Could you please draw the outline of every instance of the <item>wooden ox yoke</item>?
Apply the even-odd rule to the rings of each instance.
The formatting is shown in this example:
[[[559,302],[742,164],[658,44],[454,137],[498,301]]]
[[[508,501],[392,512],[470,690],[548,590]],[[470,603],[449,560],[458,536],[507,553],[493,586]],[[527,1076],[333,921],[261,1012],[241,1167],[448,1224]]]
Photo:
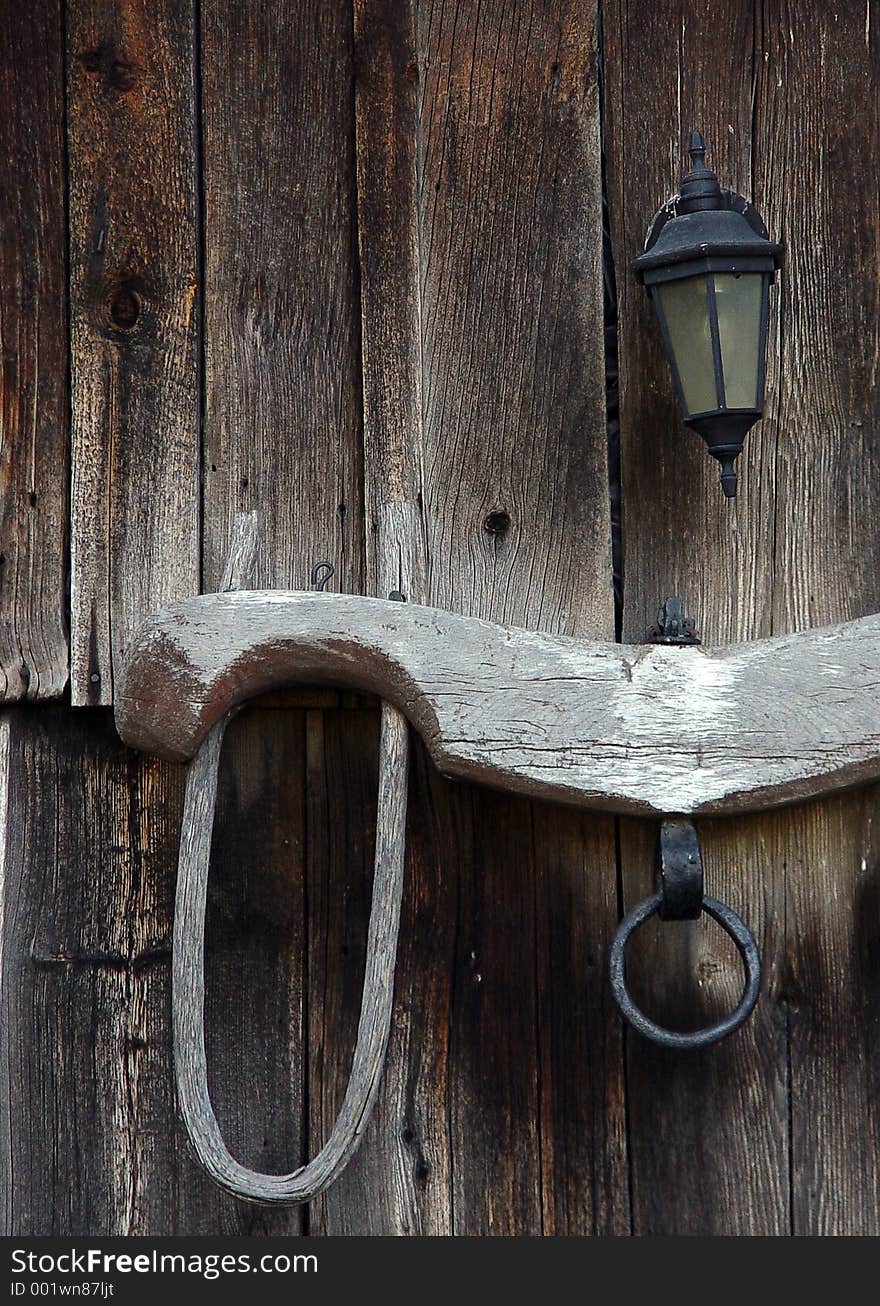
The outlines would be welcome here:
[[[349,595],[275,591],[240,591],[194,597],[148,619],[129,650],[115,709],[119,733],[134,747],[182,762],[192,757],[215,723],[248,698],[291,683],[321,683],[372,692],[400,709],[424,741],[435,764],[446,775],[590,808],[637,815],[720,815],[782,806],[880,777],[880,616],[721,649],[594,643],[509,628],[427,607]]]
[[[244,522],[220,592],[190,599],[148,618],[129,649],[117,696],[116,722],[123,740],[139,749],[191,764],[187,781],[174,924],[172,1000],[176,1072],[181,1109],[195,1152],[216,1183],[240,1198],[281,1206],[309,1200],[333,1183],[359,1144],[377,1094],[389,1034],[404,865],[409,721],[446,775],[587,807],[641,815],[722,815],[791,803],[880,777],[880,616],[720,650],[656,645],[630,646],[547,636],[405,603],[337,594],[233,590],[249,536]],[[294,682],[321,683],[372,692],[383,700],[375,869],[361,1015],[347,1092],[329,1138],[315,1158],[289,1175],[264,1175],[239,1164],[226,1148],[209,1098],[204,1031],[204,927],[219,756],[226,721],[247,699]],[[728,907],[704,895],[697,831],[679,819],[660,827],[657,892],[623,917],[609,951],[610,984],[621,1013],[641,1034],[673,1048],[703,1047],[733,1032],[755,1006],[762,976],[757,946],[748,928]],[[650,915],[689,920],[705,911],[728,931],[742,957],[746,983],[733,1013],[706,1029],[686,1033],[661,1028],[636,1006],[626,986],[625,955],[628,938]]]

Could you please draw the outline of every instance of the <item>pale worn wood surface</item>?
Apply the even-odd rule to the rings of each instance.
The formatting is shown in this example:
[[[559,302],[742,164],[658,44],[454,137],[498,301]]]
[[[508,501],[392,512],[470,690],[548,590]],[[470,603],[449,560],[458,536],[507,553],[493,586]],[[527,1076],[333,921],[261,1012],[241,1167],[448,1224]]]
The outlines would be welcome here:
[[[258,591],[195,598],[151,619],[136,639],[118,691],[117,720],[121,735],[134,745],[177,759],[187,758],[229,709],[250,696],[296,680],[336,683],[385,696],[408,714],[444,773],[620,813],[723,813],[778,806],[863,782],[880,774],[880,716],[876,705],[880,664],[880,616],[736,646],[728,650],[606,644],[549,636],[448,614],[438,609],[344,596]]]
[[[0,379],[0,701],[57,698],[66,686],[68,657],[66,600],[68,447],[66,234],[63,198],[64,189],[63,22],[59,0],[42,0],[30,5],[6,4],[0,10],[0,103],[4,142],[0,163],[0,336],[3,346]]]
[[[139,0],[121,7],[115,0],[74,0],[67,8],[67,114],[69,155],[72,462],[71,505],[71,686],[74,705],[112,704],[114,667],[135,625],[158,606],[199,591],[199,464],[198,293],[194,8],[191,0]]]
[[[878,17],[875,5],[835,8],[797,2],[752,8],[671,1],[649,5],[614,0],[605,6],[610,199],[620,295],[621,421],[626,572],[624,638],[639,638],[665,595],[678,592],[711,643],[754,638],[862,616],[879,608],[877,535],[870,508],[876,476],[877,205],[877,118],[863,109],[877,97]],[[709,890],[738,909],[758,935],[767,975],[765,997],[738,1038],[695,1059],[678,1060],[631,1041],[628,1077],[636,1233],[876,1233],[880,1227],[876,1138],[876,970],[867,940],[876,920],[877,857],[872,834],[876,792],[867,790],[775,815],[700,826]],[[681,428],[647,299],[623,269],[639,249],[646,219],[678,181],[684,135],[692,126],[704,130],[718,175],[755,201],[775,237],[787,242],[787,263],[772,307],[767,417],[748,437],[736,503],[722,504],[713,466],[694,437]],[[737,961],[707,929],[684,926],[645,940],[636,957],[645,1005],[670,1020],[698,1020],[735,1002],[740,981]],[[628,905],[649,888],[651,832],[626,824],[621,845]],[[846,124],[863,123],[856,146]]]

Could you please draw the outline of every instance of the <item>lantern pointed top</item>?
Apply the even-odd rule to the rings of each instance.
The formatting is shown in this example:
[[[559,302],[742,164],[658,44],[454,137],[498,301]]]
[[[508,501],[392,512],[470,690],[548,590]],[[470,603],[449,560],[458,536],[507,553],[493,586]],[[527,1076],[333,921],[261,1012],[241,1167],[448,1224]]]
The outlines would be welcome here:
[[[690,132],[688,152],[691,158],[692,168],[704,163],[706,148],[705,140],[702,134],[698,131]]]
[[[693,130],[689,137],[688,151],[691,162],[691,169],[683,179],[677,209],[679,213],[690,213],[725,208],[725,203],[717,177],[705,164],[706,143],[702,133]]]

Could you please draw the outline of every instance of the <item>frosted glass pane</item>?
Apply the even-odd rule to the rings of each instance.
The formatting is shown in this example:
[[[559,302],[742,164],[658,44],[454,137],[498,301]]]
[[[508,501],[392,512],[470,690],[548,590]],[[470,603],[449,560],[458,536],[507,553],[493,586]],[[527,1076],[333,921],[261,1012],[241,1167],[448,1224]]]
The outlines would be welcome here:
[[[715,409],[719,406],[716,391],[705,276],[699,276],[664,283],[657,287],[688,413],[692,414]]]
[[[727,408],[757,408],[758,402],[759,343],[762,293],[764,278],[763,273],[744,273],[739,275],[715,274],[715,290],[726,401]]]

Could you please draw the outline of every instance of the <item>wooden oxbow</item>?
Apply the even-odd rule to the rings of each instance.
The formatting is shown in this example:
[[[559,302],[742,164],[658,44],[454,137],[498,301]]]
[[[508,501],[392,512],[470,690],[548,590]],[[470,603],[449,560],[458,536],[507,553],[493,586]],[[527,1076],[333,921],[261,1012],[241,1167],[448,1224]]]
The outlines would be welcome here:
[[[195,597],[155,615],[143,625],[128,653],[116,709],[117,728],[127,744],[181,762],[192,757],[212,728],[231,708],[262,692],[297,682],[339,685],[374,693],[401,709],[421,736],[439,770],[448,775],[582,806],[635,814],[723,814],[779,806],[880,777],[880,614],[845,624],[720,649],[591,643],[508,628],[426,607],[347,595],[270,591],[243,591]]]

